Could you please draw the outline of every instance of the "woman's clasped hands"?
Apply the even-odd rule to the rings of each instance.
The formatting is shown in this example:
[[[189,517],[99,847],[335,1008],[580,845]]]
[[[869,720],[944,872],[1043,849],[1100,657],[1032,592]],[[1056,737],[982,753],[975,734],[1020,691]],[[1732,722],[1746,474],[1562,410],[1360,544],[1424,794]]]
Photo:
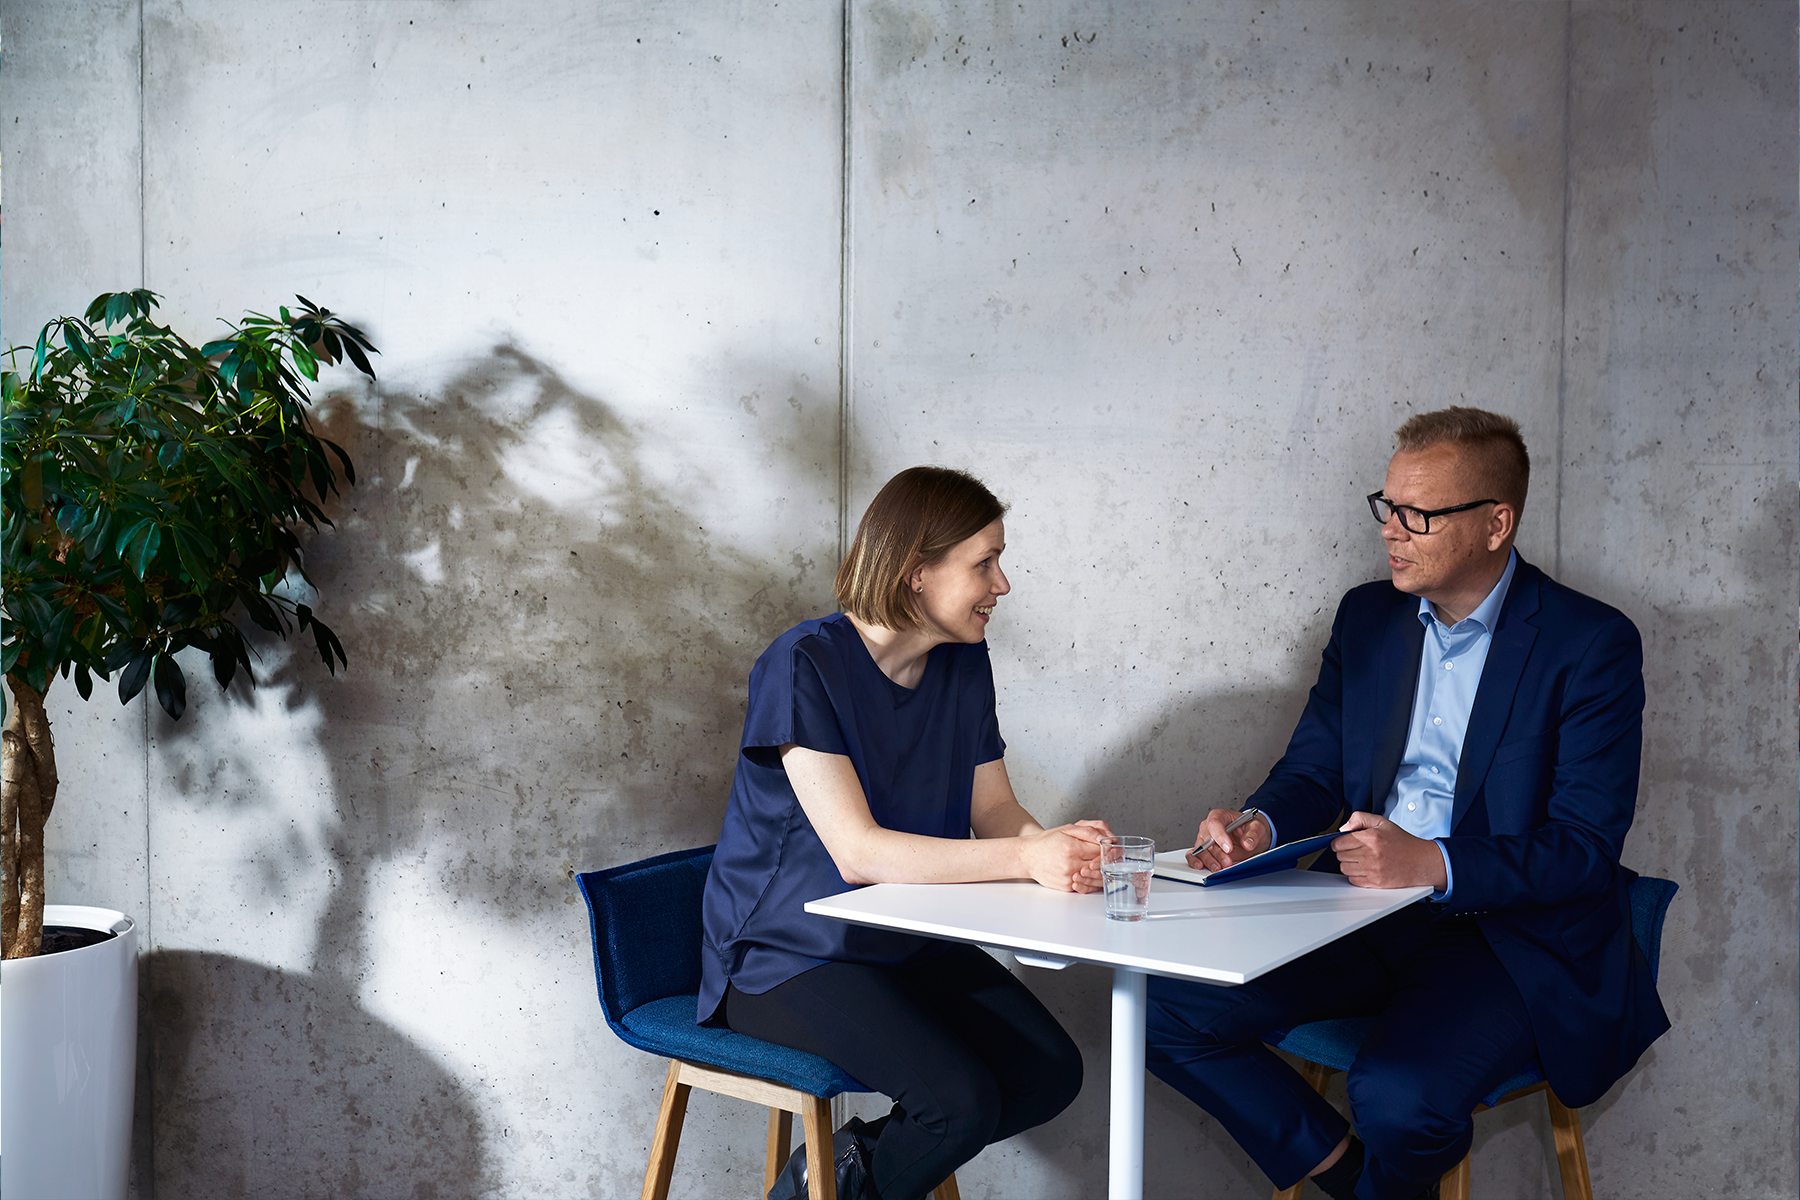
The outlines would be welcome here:
[[[1103,889],[1100,862],[1100,841],[1112,832],[1104,820],[1082,820],[1024,835],[1023,858],[1031,878],[1040,885],[1058,890],[1092,894]]]

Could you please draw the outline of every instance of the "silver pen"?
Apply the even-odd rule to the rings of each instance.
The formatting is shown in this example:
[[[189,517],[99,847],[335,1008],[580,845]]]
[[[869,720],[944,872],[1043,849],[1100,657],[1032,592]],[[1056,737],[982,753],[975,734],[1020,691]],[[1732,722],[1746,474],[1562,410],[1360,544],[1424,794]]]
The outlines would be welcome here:
[[[1261,815],[1261,810],[1253,807],[1245,810],[1226,826],[1225,832],[1230,833],[1254,818]],[[1196,855],[1212,847],[1217,839],[1209,838],[1189,852],[1189,857]]]

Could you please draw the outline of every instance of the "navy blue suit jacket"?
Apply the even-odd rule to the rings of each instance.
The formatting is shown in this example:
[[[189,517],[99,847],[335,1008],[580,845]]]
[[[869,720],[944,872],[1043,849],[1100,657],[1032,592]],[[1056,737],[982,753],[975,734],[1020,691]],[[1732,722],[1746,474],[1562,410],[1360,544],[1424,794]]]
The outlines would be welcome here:
[[[1669,1026],[1647,965],[1632,936],[1627,888],[1634,874],[1619,864],[1622,843],[1633,818],[1638,785],[1643,697],[1639,632],[1619,611],[1556,583],[1521,558],[1499,616],[1469,722],[1458,770],[1451,831],[1445,842],[1454,877],[1447,911],[1470,913],[1525,999],[1547,1077],[1561,1100],[1573,1107],[1597,1100]],[[1287,841],[1334,826],[1353,810],[1382,811],[1403,755],[1424,640],[1417,599],[1382,581],[1355,588],[1341,602],[1315,686],[1286,753],[1248,802],[1269,812]],[[1329,852],[1317,868],[1337,869]]]

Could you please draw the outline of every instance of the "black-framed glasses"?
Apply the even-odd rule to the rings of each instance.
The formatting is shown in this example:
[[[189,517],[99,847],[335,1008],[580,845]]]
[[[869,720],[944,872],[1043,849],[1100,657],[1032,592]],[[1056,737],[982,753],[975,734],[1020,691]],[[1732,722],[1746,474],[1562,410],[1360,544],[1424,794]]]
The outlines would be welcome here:
[[[1378,522],[1384,525],[1391,516],[1397,516],[1403,528],[1414,534],[1424,534],[1430,532],[1430,522],[1432,518],[1470,510],[1484,505],[1501,503],[1495,499],[1486,499],[1433,510],[1423,510],[1409,506],[1392,504],[1381,491],[1368,494],[1367,500],[1371,513]]]

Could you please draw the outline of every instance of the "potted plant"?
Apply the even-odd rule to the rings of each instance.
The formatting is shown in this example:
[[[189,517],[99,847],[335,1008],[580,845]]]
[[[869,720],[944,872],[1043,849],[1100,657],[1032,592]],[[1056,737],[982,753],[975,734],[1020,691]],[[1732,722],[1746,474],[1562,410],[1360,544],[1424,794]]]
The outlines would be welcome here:
[[[206,651],[220,687],[229,686],[241,666],[253,686],[250,646],[238,616],[275,636],[309,632],[328,670],[346,661],[339,638],[293,592],[306,579],[297,529],[331,523],[319,505],[355,472],[345,451],[313,431],[306,410],[319,364],[346,361],[371,378],[373,346],[361,331],[304,298],[274,317],[250,312],[224,336],[197,347],[151,318],[159,297],[137,290],[100,295],[82,317],[51,320],[32,347],[10,352],[12,366],[28,354],[29,369],[0,372],[0,667],[11,693],[0,750],[0,941],[4,954],[5,1147],[0,1150],[0,1191],[22,1194],[124,1194],[126,1146],[71,1146],[93,1181],[55,1181],[58,1165],[39,1175],[41,1150],[83,1124],[118,1125],[129,1138],[135,1011],[135,937],[129,917],[107,910],[52,906],[50,925],[66,924],[76,948],[35,958],[58,939],[45,937],[44,827],[57,795],[57,773],[44,695],[56,678],[70,679],[84,699],[116,673],[121,703],[149,687],[173,719],[186,708],[186,680],[175,655],[189,646]],[[25,1029],[40,996],[100,994],[127,1008],[101,1014],[88,1061],[122,1075],[122,1097],[72,1096],[87,1115],[59,1110],[45,1095],[30,1096],[33,1053],[48,1054],[52,1039]],[[119,961],[109,983],[90,973],[102,959]],[[23,1121],[39,1114],[51,1133],[25,1133]],[[71,1015],[52,1015],[65,1039]]]

